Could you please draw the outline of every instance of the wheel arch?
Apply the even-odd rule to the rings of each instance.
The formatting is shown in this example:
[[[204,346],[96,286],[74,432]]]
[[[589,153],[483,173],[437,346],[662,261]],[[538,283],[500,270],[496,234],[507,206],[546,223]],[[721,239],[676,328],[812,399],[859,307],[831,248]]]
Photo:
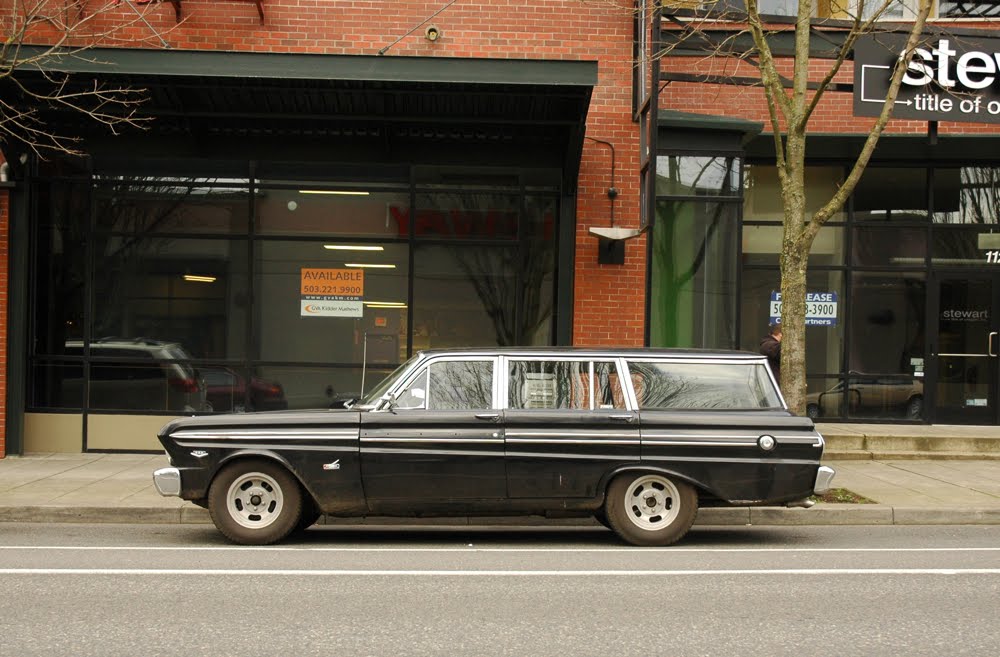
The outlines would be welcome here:
[[[629,473],[637,473],[659,474],[670,477],[691,485],[699,493],[706,493],[714,496],[716,494],[702,482],[676,470],[660,466],[645,464],[630,464],[617,466],[608,470],[604,475],[598,485],[598,490],[602,505],[606,498],[609,485],[618,475]]]
[[[209,486],[225,467],[242,460],[263,459],[275,462],[288,472],[297,482],[304,496],[315,503],[316,497],[312,490],[308,487],[298,472],[285,457],[276,451],[264,449],[241,449],[229,453],[219,460],[209,478]]]

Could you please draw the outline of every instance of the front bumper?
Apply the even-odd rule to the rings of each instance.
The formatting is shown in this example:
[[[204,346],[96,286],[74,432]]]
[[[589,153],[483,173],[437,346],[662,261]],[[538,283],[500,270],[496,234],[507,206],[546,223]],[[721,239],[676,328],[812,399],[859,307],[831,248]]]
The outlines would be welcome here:
[[[153,478],[154,486],[161,496],[180,496],[181,488],[181,478],[179,468],[167,467],[156,470],[153,474]]]
[[[821,494],[827,492],[831,489],[832,481],[836,473],[833,468],[826,466],[820,466],[817,472],[814,488],[814,494]]]

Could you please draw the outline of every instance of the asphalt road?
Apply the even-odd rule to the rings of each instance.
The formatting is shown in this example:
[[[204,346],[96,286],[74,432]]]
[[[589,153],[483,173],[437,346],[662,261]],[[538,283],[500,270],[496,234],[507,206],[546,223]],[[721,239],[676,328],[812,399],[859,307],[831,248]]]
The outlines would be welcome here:
[[[522,529],[445,528],[434,530],[321,527],[277,547],[251,548],[228,545],[211,526],[67,525],[0,523],[0,656],[37,655],[557,655],[995,655],[1000,644],[1000,526],[736,527],[696,527],[678,547],[643,550],[624,546],[605,530],[580,528]]]

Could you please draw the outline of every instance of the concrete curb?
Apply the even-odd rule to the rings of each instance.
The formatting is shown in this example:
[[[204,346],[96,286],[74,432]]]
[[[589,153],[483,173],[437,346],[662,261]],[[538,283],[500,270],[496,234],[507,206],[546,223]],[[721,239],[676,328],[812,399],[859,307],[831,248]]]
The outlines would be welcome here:
[[[727,508],[706,508],[700,510],[695,526],[720,526],[873,525],[1000,525],[1000,508],[932,507],[894,507],[887,505],[819,504],[810,509],[771,507]],[[204,524],[212,522],[206,509],[192,505],[175,508],[140,507],[0,506],[0,522],[155,524]],[[537,516],[502,517],[396,518],[374,516],[363,518],[322,518],[321,525],[365,526],[502,526],[595,527],[600,525],[592,518],[548,518]]]

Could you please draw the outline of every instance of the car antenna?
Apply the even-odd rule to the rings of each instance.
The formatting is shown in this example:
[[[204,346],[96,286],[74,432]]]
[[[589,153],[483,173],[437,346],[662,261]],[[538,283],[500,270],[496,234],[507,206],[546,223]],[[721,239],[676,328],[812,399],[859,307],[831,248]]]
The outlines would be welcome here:
[[[361,385],[361,389],[359,399],[363,399],[364,395],[365,381],[366,367],[367,345],[367,331],[363,331],[363,359],[362,366]]]

